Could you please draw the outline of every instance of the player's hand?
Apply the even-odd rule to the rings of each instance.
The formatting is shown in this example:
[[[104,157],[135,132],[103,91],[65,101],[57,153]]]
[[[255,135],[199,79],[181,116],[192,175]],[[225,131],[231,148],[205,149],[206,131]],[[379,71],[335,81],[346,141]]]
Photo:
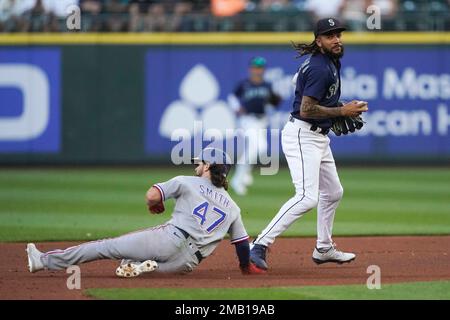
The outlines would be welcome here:
[[[240,267],[242,274],[247,275],[255,275],[266,274],[266,270],[261,269],[259,268],[251,262],[250,262],[248,266],[246,267]]]
[[[368,110],[368,103],[364,101],[360,101],[354,100],[350,102],[345,104],[341,107],[341,115],[344,116],[351,117],[355,117],[361,115],[362,112],[367,112]]]
[[[149,208],[150,213],[155,214],[159,214],[165,211],[165,207],[163,202],[160,202],[152,206],[148,205],[148,210]]]
[[[281,104],[282,100],[281,96],[275,93],[271,94],[268,100],[268,103],[275,107],[277,107]]]

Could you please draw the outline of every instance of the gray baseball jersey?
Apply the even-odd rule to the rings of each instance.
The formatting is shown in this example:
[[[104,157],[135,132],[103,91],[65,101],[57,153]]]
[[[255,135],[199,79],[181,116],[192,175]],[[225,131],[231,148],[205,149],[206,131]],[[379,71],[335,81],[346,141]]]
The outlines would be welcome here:
[[[206,257],[212,253],[222,239],[229,233],[232,244],[249,238],[241,219],[240,209],[224,188],[218,188],[214,186],[208,178],[189,176],[178,176],[164,183],[159,183],[154,185],[161,193],[163,200],[174,198],[176,203],[171,219],[169,223],[184,230],[194,239],[195,243],[204,257]]]

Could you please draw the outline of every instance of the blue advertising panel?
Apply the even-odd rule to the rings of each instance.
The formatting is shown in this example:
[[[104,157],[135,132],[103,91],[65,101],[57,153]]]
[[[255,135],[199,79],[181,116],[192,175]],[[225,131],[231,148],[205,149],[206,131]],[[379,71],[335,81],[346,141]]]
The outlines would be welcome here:
[[[0,52],[0,153],[28,152],[33,153],[54,153],[60,151],[60,50],[52,48],[30,48],[20,49],[1,47]]]
[[[369,112],[363,116],[367,124],[358,134],[336,137],[330,132],[334,155],[339,156],[385,157],[396,156],[418,156],[437,157],[441,155],[450,155],[450,49],[444,46],[424,47],[419,50],[408,47],[377,46],[373,48],[348,46],[342,62],[341,78],[342,82],[341,100],[348,101],[355,99],[369,101]],[[270,124],[272,128],[282,128],[289,114],[293,98],[292,78],[305,58],[295,59],[296,54],[291,48],[193,47],[189,48],[160,47],[149,49],[146,58],[146,80],[145,84],[146,100],[146,154],[167,154],[175,144],[170,138],[175,129],[183,128],[190,133],[196,133],[195,121],[202,121],[203,130],[210,128],[226,129],[236,126],[236,118],[228,103],[228,96],[238,82],[247,76],[248,62],[253,56],[264,56],[268,62],[265,77],[284,100],[280,109],[271,115]]]

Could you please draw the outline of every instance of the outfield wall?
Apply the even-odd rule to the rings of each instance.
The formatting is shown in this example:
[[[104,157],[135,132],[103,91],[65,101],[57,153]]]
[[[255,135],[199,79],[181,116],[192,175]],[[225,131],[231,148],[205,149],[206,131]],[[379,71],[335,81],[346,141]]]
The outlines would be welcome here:
[[[0,164],[62,163],[131,163],[168,162],[172,148],[177,142],[169,141],[174,128],[184,128],[190,132],[194,132],[193,121],[203,120],[203,129],[214,128],[224,130],[235,126],[236,120],[227,103],[227,98],[237,81],[245,77],[248,61],[252,56],[261,55],[268,59],[267,78],[284,99],[282,107],[271,115],[271,128],[281,128],[290,110],[293,88],[290,80],[303,59],[295,59],[295,54],[290,46],[290,40],[311,42],[311,35],[305,34],[65,34],[50,35],[0,34]],[[389,33],[355,34],[345,34],[345,54],[341,76],[344,100],[357,99],[369,101],[370,112],[365,117],[367,124],[359,134],[346,137],[331,137],[336,158],[343,161],[356,158],[363,162],[369,161],[400,162],[420,161],[449,162],[450,155],[450,33]]]

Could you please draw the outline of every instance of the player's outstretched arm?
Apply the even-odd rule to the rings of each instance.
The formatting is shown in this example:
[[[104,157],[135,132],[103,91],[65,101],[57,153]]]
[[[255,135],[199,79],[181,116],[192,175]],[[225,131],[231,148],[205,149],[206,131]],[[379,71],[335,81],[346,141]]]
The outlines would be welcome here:
[[[239,261],[239,266],[242,273],[247,275],[256,274],[262,274],[266,273],[266,271],[259,268],[254,265],[250,260],[250,249],[249,244],[247,239],[242,241],[235,243],[236,254],[237,254]]]
[[[147,191],[146,196],[146,202],[150,213],[154,214],[158,214],[164,212],[165,209],[163,201],[163,196],[161,192],[157,187],[153,186]]]
[[[367,102],[354,100],[340,107],[336,107],[332,108],[321,106],[315,98],[307,96],[303,96],[300,111],[300,115],[305,118],[319,119],[322,118],[330,118],[344,116],[354,117],[359,115],[363,112],[368,111]]]

